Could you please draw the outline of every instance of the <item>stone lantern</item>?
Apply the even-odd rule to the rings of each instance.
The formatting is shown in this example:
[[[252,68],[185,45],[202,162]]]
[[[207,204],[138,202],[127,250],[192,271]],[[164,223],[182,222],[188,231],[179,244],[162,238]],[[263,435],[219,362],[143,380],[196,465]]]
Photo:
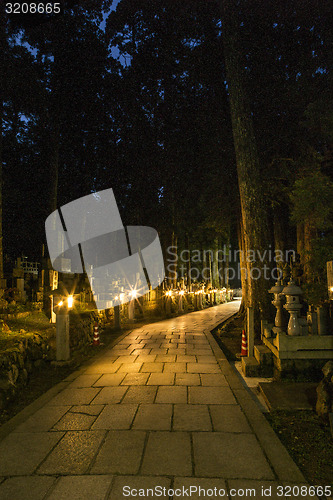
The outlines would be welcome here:
[[[283,320],[282,299],[282,295],[281,295],[284,288],[279,279],[275,284],[268,292],[274,294],[274,299],[272,303],[276,308],[277,310],[275,318],[275,327],[280,331],[282,331],[283,325]]]
[[[300,287],[296,285],[292,277],[287,286],[283,288],[282,294],[286,296],[287,301],[284,307],[290,314],[290,317],[288,325],[288,335],[294,336],[301,335],[301,327],[299,323],[299,315],[302,305],[299,300],[299,296],[303,294],[303,292]]]

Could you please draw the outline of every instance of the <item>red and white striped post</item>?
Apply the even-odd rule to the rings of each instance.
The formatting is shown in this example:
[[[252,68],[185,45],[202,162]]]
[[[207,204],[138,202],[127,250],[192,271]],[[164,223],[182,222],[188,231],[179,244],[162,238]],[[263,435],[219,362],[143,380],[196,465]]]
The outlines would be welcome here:
[[[99,329],[97,321],[94,326],[93,341],[93,345],[96,346],[100,345],[99,333]]]

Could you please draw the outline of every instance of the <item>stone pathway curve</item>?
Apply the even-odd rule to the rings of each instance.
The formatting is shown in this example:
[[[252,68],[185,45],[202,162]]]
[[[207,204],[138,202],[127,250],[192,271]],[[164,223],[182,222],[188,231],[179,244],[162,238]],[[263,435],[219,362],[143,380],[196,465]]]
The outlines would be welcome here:
[[[240,301],[232,302],[145,326],[120,337],[115,345],[46,394],[20,415],[3,427],[11,430],[0,443],[0,499],[7,500],[97,500],[133,498],[141,492],[152,498],[191,498],[218,498],[244,498],[248,489],[256,492],[256,498],[264,498],[262,488],[271,493],[269,498],[285,498],[277,494],[276,485],[304,483],[304,478],[270,427],[251,396],[227,361],[210,333],[211,329],[238,310]]]

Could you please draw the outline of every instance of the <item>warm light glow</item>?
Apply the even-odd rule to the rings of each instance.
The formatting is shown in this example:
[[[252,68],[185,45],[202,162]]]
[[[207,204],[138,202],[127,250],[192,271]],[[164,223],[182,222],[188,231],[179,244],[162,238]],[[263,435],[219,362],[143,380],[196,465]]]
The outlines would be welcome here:
[[[114,300],[117,301],[119,300],[119,297],[117,295]]]
[[[73,295],[69,295],[67,299],[68,307],[68,308],[72,308],[73,306]]]
[[[333,286],[330,287],[330,292],[333,292]]]
[[[130,293],[130,295],[133,297],[131,298],[135,298],[137,295],[137,290],[132,290]]]
[[[184,290],[182,290],[180,291],[179,292],[180,295],[184,295]]]
[[[63,305],[63,301],[60,301],[58,304],[59,308],[60,307]]]
[[[119,295],[120,300],[121,302],[124,298],[124,295],[126,294],[122,293]]]
[[[171,298],[172,294],[172,291],[170,290],[166,292],[166,296],[170,296]]]

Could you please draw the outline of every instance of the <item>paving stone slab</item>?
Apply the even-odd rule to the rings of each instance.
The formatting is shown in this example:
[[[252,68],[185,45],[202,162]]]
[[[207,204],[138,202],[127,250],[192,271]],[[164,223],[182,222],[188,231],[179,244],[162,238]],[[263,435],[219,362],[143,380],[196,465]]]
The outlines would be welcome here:
[[[141,370],[142,373],[147,373],[162,372],[164,364],[161,362],[147,362],[143,363]]]
[[[92,475],[78,475],[76,476],[67,476],[59,478],[53,490],[49,496],[47,496],[47,500],[104,500],[107,494],[110,489],[113,475],[100,475],[96,476]]]
[[[133,476],[119,476],[114,478],[112,489],[110,495],[108,496],[108,500],[117,500],[128,497],[130,498],[143,497],[143,495],[139,496],[140,492],[145,493],[145,496],[148,496],[147,491],[152,490],[158,494],[159,494],[160,490],[163,494],[164,490],[168,490],[171,485],[171,480],[165,477]],[[153,497],[149,492],[149,498]],[[153,496],[157,497],[157,495]]]
[[[47,404],[51,406],[68,405],[74,405],[89,404],[95,397],[99,393],[100,389],[98,388],[67,388],[58,393],[53,399],[49,400],[51,401]]]
[[[19,477],[12,477],[7,479],[0,486],[0,496],[1,500],[42,500],[48,491],[56,481],[55,477],[42,476],[44,477],[32,476],[21,476]]]
[[[228,387],[220,387],[198,386],[193,387],[189,387],[189,403],[194,404],[236,404],[236,401],[230,388]]]
[[[130,355],[122,355],[118,356],[114,364],[119,363],[119,365],[122,363],[132,363],[137,361],[138,356],[133,354],[128,354]]]
[[[167,348],[167,353],[170,354],[181,355],[185,355],[186,353],[186,349],[180,348],[169,348],[168,350]]]
[[[80,375],[70,384],[69,388],[81,388],[90,387],[99,379],[101,375],[99,374],[82,374],[84,375]]]
[[[64,436],[63,432],[36,432],[32,433],[10,433],[0,444],[0,454],[1,458],[0,465],[0,475],[6,476],[27,475],[32,474],[38,466],[47,455],[56,445],[60,439]]]
[[[128,356],[137,358],[138,355],[141,355],[145,347],[145,344],[137,344],[139,345],[129,347],[128,346],[126,358]],[[121,357],[126,357],[122,353]],[[129,362],[135,362],[131,360],[130,360]],[[137,361],[137,359],[134,360]]]
[[[238,434],[235,440],[235,434],[229,433],[211,432],[198,432],[193,434],[193,440],[195,471],[195,475],[201,477],[222,477],[228,479],[234,478],[255,479],[261,480],[266,479],[275,479],[274,475],[264,455],[262,450],[253,434]]]
[[[166,355],[168,353],[168,349],[163,347],[159,347],[161,348],[155,348],[151,349],[150,355]]]
[[[204,363],[188,363],[187,365],[187,369],[188,373],[204,373],[202,374],[208,373],[206,374],[213,373],[221,373],[221,370],[218,364]]]
[[[136,363],[122,363],[119,368],[117,372],[118,373],[124,373],[122,372],[129,373],[135,373],[139,372],[142,366],[142,363],[138,362],[134,362]]]
[[[98,454],[94,465],[91,470],[91,474],[137,474],[140,466],[141,459],[143,452],[146,435],[145,431],[127,431],[110,431],[107,436]]]
[[[225,386],[225,387],[229,386],[225,376],[224,375],[220,373],[221,374],[200,374],[201,382],[202,386]]]
[[[140,355],[145,356],[150,354],[151,350],[151,348],[144,348],[142,349],[136,349],[133,351],[132,351],[130,355],[133,356]],[[137,361],[137,358],[136,359]]]
[[[211,348],[207,347],[206,349],[202,348],[194,347],[192,348],[186,348],[186,354],[198,356],[205,355],[213,353],[212,352]]]
[[[141,404],[136,415],[135,419],[133,423],[133,429],[148,430],[171,430],[172,408],[172,404]]]
[[[97,417],[93,415],[86,415],[79,413],[68,413],[62,417],[54,426],[52,430],[60,431],[79,430],[88,430]]]
[[[199,374],[180,373],[176,373],[175,384],[176,385],[182,385],[191,386],[200,385],[201,383]]]
[[[120,366],[119,362],[113,361],[109,361],[111,362],[106,362],[100,363],[102,362],[95,363],[90,366],[85,370],[85,374],[97,374],[116,373]]]
[[[170,362],[164,364],[164,368],[163,372],[183,373],[186,373],[186,363],[184,362]]]
[[[80,413],[90,415],[96,415],[97,417],[104,407],[104,405],[96,405],[92,404],[94,405],[85,405],[73,406],[70,410],[71,413]]]
[[[122,402],[123,404],[132,403],[138,403],[136,404],[145,403],[153,403],[156,395],[157,387],[155,386],[133,386],[128,388],[128,390]]]
[[[122,379],[121,385],[132,385],[130,386],[137,385],[145,385],[147,382],[149,375],[149,373],[131,373],[127,374],[123,380]]]
[[[197,360],[195,355],[177,355],[177,362],[186,363],[193,363],[197,362]]]
[[[138,406],[137,404],[113,404],[109,405],[106,405],[104,409],[98,418],[95,422],[92,427],[94,429],[121,429],[121,430],[130,428],[135,414],[137,410]]]
[[[124,346],[119,346],[115,345],[111,350],[111,354],[113,355],[117,355],[119,356],[121,354],[128,355],[128,351],[126,347]]]
[[[141,354],[143,355],[139,355],[137,359],[137,362],[144,363],[154,363],[156,359],[156,354]]]
[[[58,421],[71,407],[69,406],[54,406],[52,407],[48,406],[43,407],[30,417],[23,423],[13,430],[16,432],[40,432],[47,431],[53,427]]]
[[[187,387],[183,386],[160,386],[158,389],[155,402],[158,403],[187,403]]]
[[[175,475],[180,474],[185,476],[192,475],[191,442],[189,433],[179,432],[158,432],[150,432],[143,460],[141,471],[143,475]]]
[[[213,428],[215,431],[228,432],[241,432],[246,433],[253,432],[249,425],[247,420],[244,414],[238,405],[222,405],[210,405],[210,412],[213,424]]]
[[[212,431],[212,426],[210,417],[207,405],[174,404],[173,430],[182,431]]]
[[[139,349],[143,349],[145,347],[145,343],[131,343],[127,348],[128,353],[132,353],[135,350]]]
[[[175,362],[176,360],[176,355],[168,354],[158,354],[156,357],[156,361],[159,362]]]
[[[115,373],[113,374],[108,374],[102,375],[94,385],[94,387],[119,386],[125,376],[125,373]]]
[[[105,387],[101,389],[98,395],[94,398],[93,403],[94,404],[104,404],[119,403],[122,399],[128,388],[127,386],[119,386],[115,387]]]
[[[180,498],[187,498],[187,496],[193,500],[201,500],[204,498],[223,498],[228,499],[226,482],[222,479],[218,478],[205,478],[183,477],[175,477],[173,489],[175,490],[179,490],[182,495]],[[213,492],[213,495],[210,493]]]
[[[212,354],[206,355],[198,355],[196,356],[197,360],[198,363],[209,364],[217,364],[216,359],[216,358],[213,353]]]
[[[147,383],[147,385],[161,386],[168,385],[174,385],[175,375],[174,373],[152,373],[149,377]]]
[[[40,467],[37,472],[39,474],[50,474],[54,475],[69,474],[82,474],[86,473],[93,459],[105,436],[105,431],[95,430],[91,431],[68,431],[55,448]]]

